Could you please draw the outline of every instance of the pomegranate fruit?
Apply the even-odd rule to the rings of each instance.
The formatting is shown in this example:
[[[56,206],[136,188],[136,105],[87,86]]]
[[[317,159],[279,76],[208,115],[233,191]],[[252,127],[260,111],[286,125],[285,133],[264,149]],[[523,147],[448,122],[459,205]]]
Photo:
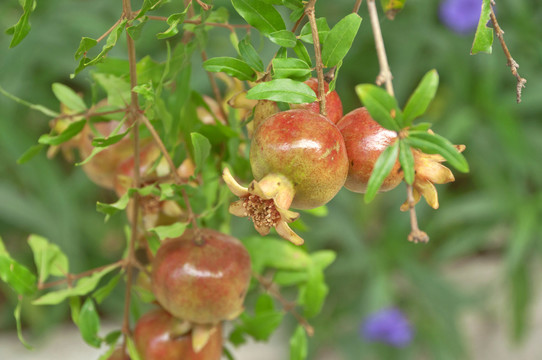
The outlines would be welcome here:
[[[204,344],[200,349],[194,349],[193,342],[193,336],[194,330],[183,321],[175,318],[165,311],[161,309],[157,309],[142,316],[137,323],[134,330],[134,341],[139,354],[143,360],[220,360],[222,352],[222,332],[220,324],[212,327]]]
[[[266,235],[271,227],[275,227],[279,235],[297,245],[302,244],[303,240],[289,228],[288,223],[298,218],[299,214],[288,210],[290,207],[302,209],[314,208],[325,204],[333,198],[343,185],[348,172],[348,163],[345,145],[341,135],[336,126],[323,116],[307,110],[299,109],[278,113],[265,119],[255,132],[251,143],[250,160],[255,180],[246,188],[239,185],[231,175],[228,169],[224,170],[223,178],[231,191],[242,199],[230,204],[230,212],[236,216],[249,217],[253,220],[256,230],[262,235]]]
[[[332,123],[337,124],[339,120],[343,117],[343,109],[341,100],[336,90],[329,92],[329,84],[324,81],[324,90],[326,94],[325,98],[326,104],[325,108],[326,108],[327,117]],[[318,101],[304,104],[292,104],[291,107],[293,109],[305,109],[316,113],[320,113],[320,105]],[[311,78],[304,83],[309,85],[314,92],[318,94],[318,78]]]
[[[152,274],[151,278],[152,290],[157,300],[162,307],[176,317],[196,324],[215,324],[221,321],[236,318],[243,310],[243,303],[249,284],[251,276],[251,264],[249,254],[243,245],[238,239],[211,229],[188,229],[181,237],[168,239],[160,246],[152,263]]]
[[[354,110],[345,115],[337,124],[337,126],[341,132],[343,137],[348,155],[349,167],[348,176],[345,183],[345,187],[353,192],[364,193],[367,188],[368,182],[376,162],[382,151],[395,142],[397,138],[397,133],[382,127],[372,118],[366,108],[362,107]],[[396,187],[401,181],[403,177],[399,161],[397,160],[389,175],[385,179],[379,191],[387,191]]]

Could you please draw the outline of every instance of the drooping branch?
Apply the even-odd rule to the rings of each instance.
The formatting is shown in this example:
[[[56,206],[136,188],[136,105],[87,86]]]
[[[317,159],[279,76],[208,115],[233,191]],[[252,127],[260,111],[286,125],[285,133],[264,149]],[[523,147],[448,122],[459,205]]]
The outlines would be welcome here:
[[[490,14],[490,18],[497,37],[499,40],[504,53],[507,59],[507,66],[510,67],[511,71],[513,75],[517,80],[516,91],[516,98],[517,104],[521,102],[522,89],[524,88],[527,81],[526,79],[520,76],[518,71],[519,65],[512,57],[503,37],[504,32],[498,23],[493,7],[496,3],[492,0],[492,4]]]

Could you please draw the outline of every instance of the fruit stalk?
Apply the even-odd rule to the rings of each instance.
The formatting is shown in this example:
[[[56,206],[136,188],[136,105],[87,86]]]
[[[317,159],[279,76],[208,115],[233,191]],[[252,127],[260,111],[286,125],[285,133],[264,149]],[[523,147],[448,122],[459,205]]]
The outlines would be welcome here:
[[[305,9],[305,13],[308,18],[310,23],[314,47],[316,63],[316,67],[318,82],[318,101],[320,105],[320,114],[327,117],[326,106],[326,99],[324,86],[325,86],[324,82],[323,65],[321,56],[321,52],[319,39],[317,26],[315,16],[315,6],[316,0],[310,0]]]

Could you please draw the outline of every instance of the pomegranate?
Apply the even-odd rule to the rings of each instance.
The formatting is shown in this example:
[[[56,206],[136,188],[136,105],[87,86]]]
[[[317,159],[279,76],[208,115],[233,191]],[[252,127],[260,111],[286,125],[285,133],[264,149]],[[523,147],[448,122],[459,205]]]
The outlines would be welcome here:
[[[329,84],[326,82],[324,82],[324,89],[326,94],[325,98],[326,104],[326,109],[327,117],[332,123],[337,124],[339,120],[343,117],[343,109],[341,100],[336,90],[329,92]],[[316,113],[320,113],[320,106],[318,101],[313,102],[305,104],[292,104],[291,108],[295,109],[297,108],[306,109]],[[318,78],[311,78],[304,83],[309,85],[314,92],[318,94]]]
[[[354,110],[345,115],[338,123],[337,126],[341,132],[347,149],[349,164],[349,169],[348,176],[345,183],[345,187],[353,192],[364,193],[367,188],[368,182],[375,164],[382,151],[395,142],[397,138],[397,133],[382,127],[372,118],[366,108],[362,107]],[[389,175],[385,179],[379,191],[387,191],[396,187],[401,181],[403,177],[398,159]]]
[[[249,284],[251,276],[251,264],[249,254],[241,242],[235,238],[211,229],[189,229],[181,237],[168,239],[160,246],[152,263],[152,274],[151,278],[152,290],[158,302],[169,312],[176,317],[198,324],[215,324],[223,320],[232,319],[238,316],[243,310],[243,303]]]
[[[222,352],[222,332],[220,324],[210,327],[203,345],[194,346],[194,329],[190,325],[183,321],[175,318],[165,311],[161,309],[156,309],[142,316],[137,323],[134,332],[134,339],[138,352],[142,359],[147,360],[220,360]]]
[[[231,191],[242,199],[230,204],[230,212],[237,216],[248,216],[253,220],[256,230],[262,235],[266,235],[271,227],[275,227],[279,235],[297,245],[303,244],[303,240],[289,228],[288,223],[298,218],[299,214],[288,210],[289,208],[308,209],[324,205],[332,199],[344,184],[348,171],[348,163],[345,145],[341,135],[336,126],[323,116],[307,110],[299,109],[278,113],[265,119],[255,132],[251,143],[250,160],[255,179],[247,189],[238,184],[226,168],[223,177]]]

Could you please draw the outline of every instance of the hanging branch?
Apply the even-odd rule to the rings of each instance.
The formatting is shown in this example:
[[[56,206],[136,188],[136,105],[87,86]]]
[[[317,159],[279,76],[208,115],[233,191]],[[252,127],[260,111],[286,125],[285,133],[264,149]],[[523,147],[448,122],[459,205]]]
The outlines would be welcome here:
[[[305,9],[305,13],[308,17],[311,28],[312,36],[314,47],[316,62],[316,69],[318,81],[318,86],[317,90],[318,94],[318,99],[320,110],[320,114],[327,117],[326,106],[325,89],[324,82],[323,65],[321,56],[321,52],[319,39],[318,32],[315,15],[315,4],[317,0],[310,0]]]
[[[490,8],[490,16],[493,27],[498,38],[500,42],[502,48],[507,59],[507,66],[510,67],[511,71],[513,75],[517,80],[516,93],[516,98],[517,104],[521,102],[522,89],[525,87],[527,80],[519,75],[518,71],[519,65],[512,57],[503,37],[504,32],[499,25],[497,21],[493,7],[495,4],[494,0],[492,0],[492,5]]]
[[[392,80],[393,79],[387,58],[376,7],[375,0],[368,0],[367,3],[373,31],[378,59],[380,68],[380,72],[376,80],[377,85],[385,84],[387,92],[392,96],[394,95]],[[415,203],[413,195],[413,186],[407,183],[407,195],[409,210],[411,227],[411,231],[407,239],[412,242],[429,242],[429,237],[425,232],[419,229],[415,207]]]

